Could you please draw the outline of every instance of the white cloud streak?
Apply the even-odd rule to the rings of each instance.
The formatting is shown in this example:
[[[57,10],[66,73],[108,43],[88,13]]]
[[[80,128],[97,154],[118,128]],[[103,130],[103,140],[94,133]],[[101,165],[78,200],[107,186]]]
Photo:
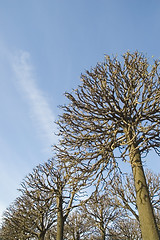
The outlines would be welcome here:
[[[24,51],[20,51],[16,56],[15,55],[12,62],[14,72],[15,72],[16,77],[18,85],[20,89],[24,94],[30,106],[32,115],[34,118],[38,127],[38,129],[41,133],[42,136],[45,137],[45,142],[47,138],[50,145],[57,141],[57,137],[54,134],[55,130],[56,132],[56,127],[54,121],[55,121],[55,117],[49,104],[46,97],[44,95],[43,91],[38,88],[34,74],[33,68],[30,59],[30,55],[29,53]]]

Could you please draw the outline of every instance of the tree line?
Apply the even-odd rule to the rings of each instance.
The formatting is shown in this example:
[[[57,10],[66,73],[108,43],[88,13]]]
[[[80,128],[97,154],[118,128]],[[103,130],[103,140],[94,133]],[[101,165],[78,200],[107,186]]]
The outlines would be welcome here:
[[[81,85],[70,93],[65,93],[69,103],[61,106],[62,112],[57,122],[58,128],[59,142],[54,147],[54,155],[52,159],[38,166],[23,180],[20,190],[21,194],[4,213],[0,235],[2,239],[36,239],[77,240],[84,239],[88,240],[95,239],[130,239],[159,240],[159,233],[160,217],[159,213],[160,207],[159,203],[160,197],[160,177],[149,170],[144,171],[142,159],[153,149],[159,156],[160,138],[160,86],[159,61],[155,60],[151,67],[147,58],[142,53],[136,52],[132,53],[128,52],[123,55],[121,62],[115,57],[106,56],[104,62],[98,64],[89,71],[81,75]],[[132,174],[123,174],[119,166],[120,161],[129,162],[132,170]]]

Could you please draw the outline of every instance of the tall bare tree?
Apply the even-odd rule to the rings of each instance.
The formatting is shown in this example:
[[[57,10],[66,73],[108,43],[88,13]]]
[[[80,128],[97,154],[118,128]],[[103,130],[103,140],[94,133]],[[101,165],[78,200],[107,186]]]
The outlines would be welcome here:
[[[51,199],[55,199],[56,203],[55,207],[56,211],[55,215],[57,223],[56,231],[57,233],[56,240],[63,240],[64,224],[71,210],[76,207],[80,203],[78,203],[80,191],[80,186],[77,178],[73,178],[74,173],[70,173],[69,169],[65,165],[59,158],[53,159],[55,160],[50,160],[43,164],[36,167],[31,174],[28,175],[22,184],[22,192],[32,197],[34,192],[38,190],[40,195],[44,195],[48,196],[48,200]]]
[[[94,171],[100,175],[104,168],[109,168],[117,165],[118,160],[129,161],[132,169],[136,191],[136,201],[138,209],[142,235],[144,240],[152,239],[159,240],[158,231],[154,216],[144,172],[141,157],[153,149],[159,154],[160,140],[159,136],[160,132],[160,86],[159,61],[154,61],[153,66],[148,63],[148,59],[142,54],[138,52],[133,53],[128,52],[123,55],[123,62],[118,61],[116,57],[111,58],[107,55],[103,63],[98,63],[96,67],[92,69],[81,76],[82,84],[72,93],[66,93],[66,96],[69,100],[69,104],[61,107],[64,112],[58,122],[60,130],[61,140],[61,144],[65,150],[70,151],[70,161],[76,162],[82,171],[86,172],[86,175]]]

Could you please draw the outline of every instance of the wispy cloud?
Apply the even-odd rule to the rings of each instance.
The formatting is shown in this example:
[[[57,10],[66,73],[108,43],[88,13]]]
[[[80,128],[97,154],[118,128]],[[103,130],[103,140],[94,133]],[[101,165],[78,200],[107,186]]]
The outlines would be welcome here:
[[[18,85],[24,94],[30,106],[32,115],[37,124],[38,128],[45,139],[45,141],[47,137],[49,145],[50,144],[54,144],[57,139],[54,133],[56,131],[56,127],[54,121],[55,121],[55,117],[49,104],[42,90],[39,89],[34,74],[34,69],[31,63],[31,59],[29,53],[25,51],[20,51],[12,60],[14,73],[15,72]]]

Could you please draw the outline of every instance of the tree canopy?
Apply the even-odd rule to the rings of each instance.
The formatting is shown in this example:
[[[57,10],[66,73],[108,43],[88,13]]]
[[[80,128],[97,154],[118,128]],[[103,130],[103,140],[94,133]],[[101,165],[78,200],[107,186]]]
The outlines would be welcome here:
[[[81,75],[82,84],[71,93],[66,93],[66,96],[69,100],[69,104],[62,106],[63,112],[58,122],[60,130],[61,142],[61,147],[65,151],[69,151],[70,157],[70,161],[76,162],[84,173],[88,174],[95,173],[100,176],[105,169],[111,170],[117,166],[119,160],[128,161],[132,169],[136,191],[136,197],[143,239],[159,239],[158,232],[154,216],[144,172],[141,158],[153,148],[159,155],[160,139],[160,79],[159,68],[160,62],[156,59],[151,67],[147,58],[142,54],[138,52],[132,53],[128,52],[123,55],[123,62],[118,61],[117,57],[112,57],[106,56],[105,61],[99,64],[94,68]]]

